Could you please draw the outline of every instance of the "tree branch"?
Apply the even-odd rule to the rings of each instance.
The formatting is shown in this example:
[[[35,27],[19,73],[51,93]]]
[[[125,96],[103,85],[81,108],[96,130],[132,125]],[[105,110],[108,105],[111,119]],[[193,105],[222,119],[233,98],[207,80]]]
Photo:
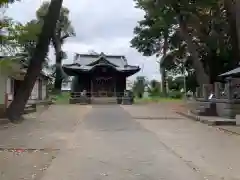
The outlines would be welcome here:
[[[65,39],[71,36],[68,34],[66,34],[60,38],[61,42]]]

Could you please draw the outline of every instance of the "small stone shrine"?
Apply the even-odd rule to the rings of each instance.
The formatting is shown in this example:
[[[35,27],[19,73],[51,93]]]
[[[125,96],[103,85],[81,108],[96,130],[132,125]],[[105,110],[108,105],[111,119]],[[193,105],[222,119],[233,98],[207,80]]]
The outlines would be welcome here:
[[[196,90],[195,97],[195,101],[191,103],[190,102],[189,109],[190,109],[192,113],[202,116],[217,116],[229,119],[235,119],[237,114],[240,114],[240,68],[236,68],[236,69],[230,71],[223,74],[219,75],[220,77],[224,78],[225,83],[217,82],[214,83],[214,85],[210,84],[204,84],[201,89],[199,86]]]

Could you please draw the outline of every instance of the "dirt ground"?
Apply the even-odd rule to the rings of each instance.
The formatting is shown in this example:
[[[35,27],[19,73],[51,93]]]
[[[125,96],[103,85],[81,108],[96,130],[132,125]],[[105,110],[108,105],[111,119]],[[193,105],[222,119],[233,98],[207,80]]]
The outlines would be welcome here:
[[[65,148],[69,141],[77,124],[81,122],[82,118],[88,112],[89,106],[60,105],[54,105],[46,109],[39,109],[39,111],[35,113],[27,115],[25,120],[20,124],[2,124],[0,130],[0,179],[5,180],[40,179],[43,173],[57,156],[61,149]]]

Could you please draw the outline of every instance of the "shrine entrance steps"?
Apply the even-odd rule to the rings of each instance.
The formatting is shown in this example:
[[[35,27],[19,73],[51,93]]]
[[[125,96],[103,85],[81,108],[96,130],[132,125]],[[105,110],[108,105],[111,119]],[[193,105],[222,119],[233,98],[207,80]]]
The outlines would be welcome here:
[[[103,104],[118,104],[117,99],[117,97],[92,97],[91,100],[91,104],[100,104],[98,105]]]

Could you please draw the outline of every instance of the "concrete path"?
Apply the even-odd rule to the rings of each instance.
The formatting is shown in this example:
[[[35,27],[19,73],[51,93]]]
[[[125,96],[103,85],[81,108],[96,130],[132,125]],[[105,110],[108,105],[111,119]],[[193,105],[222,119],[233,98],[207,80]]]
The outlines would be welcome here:
[[[18,125],[10,126],[6,129],[0,129],[0,180],[72,180],[240,180],[240,173],[239,169],[240,165],[240,136],[227,134],[214,127],[210,127],[187,119],[171,111],[170,106],[158,105],[144,105],[122,106],[114,105],[110,106],[106,105],[91,106],[69,105],[53,105],[47,110],[40,114],[31,114],[26,121]]]
[[[195,169],[207,179],[212,180],[212,179],[227,180],[240,180],[240,136],[222,131],[217,127],[208,126],[199,122],[193,121],[180,116],[172,112],[171,109],[161,105],[157,105],[153,106],[149,105],[150,106],[124,106],[124,109],[129,112],[134,119],[141,124],[142,127],[147,129],[157,135],[158,139],[175,154],[188,164]],[[141,117],[149,117],[146,119]]]
[[[46,172],[42,180],[80,180],[98,180],[102,179],[111,180],[185,180],[187,179],[196,180],[205,179],[202,175],[197,172],[180,158],[173,153],[163,144],[159,140],[156,135],[141,127],[140,124],[133,120],[130,115],[119,106],[103,106],[94,106],[90,112],[76,129],[75,134],[68,147],[60,153]]]

